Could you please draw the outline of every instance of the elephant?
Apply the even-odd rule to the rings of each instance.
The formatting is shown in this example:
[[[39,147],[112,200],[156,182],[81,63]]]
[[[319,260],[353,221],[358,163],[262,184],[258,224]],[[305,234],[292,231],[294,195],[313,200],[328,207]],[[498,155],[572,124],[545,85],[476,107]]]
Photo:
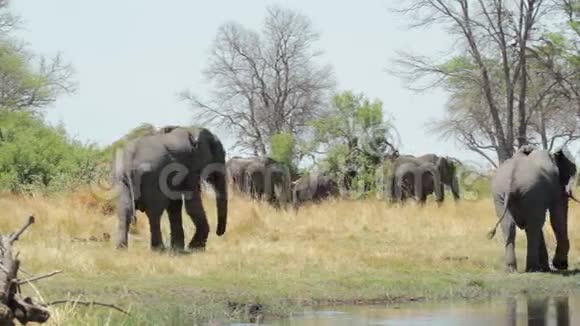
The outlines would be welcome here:
[[[338,184],[329,176],[318,173],[304,176],[293,182],[292,195],[293,208],[297,210],[302,203],[309,201],[318,202],[324,199],[332,197],[338,197],[340,194]]]
[[[454,164],[455,159],[448,157],[441,157],[434,154],[426,154],[416,158],[420,161],[425,162],[429,162],[435,164],[440,174],[441,178],[442,186],[446,186],[450,189],[455,201],[460,199],[460,194],[459,185],[457,177],[457,170],[455,162]]]
[[[407,162],[399,165],[394,173],[394,198],[399,201],[403,201],[410,197],[414,197],[419,203],[424,203],[428,194],[434,193],[437,202],[441,202],[443,199],[443,189],[441,185],[441,180],[438,168],[435,164],[429,162],[418,165],[414,162]]]
[[[259,158],[244,158],[235,156],[228,160],[226,164],[226,168],[228,173],[230,183],[235,190],[242,193],[246,191],[246,187],[244,182],[245,178],[245,172],[248,166],[256,161]]]
[[[426,154],[418,157],[410,155],[397,155],[392,162],[391,172],[387,179],[387,194],[391,201],[396,200],[395,188],[395,176],[400,165],[405,164],[411,164],[418,167],[424,164],[433,164],[436,168],[440,177],[440,191],[441,197],[437,201],[444,201],[444,195],[443,186],[447,186],[450,188],[455,200],[460,199],[459,187],[456,172],[456,165],[450,157],[441,157],[434,154]],[[429,186],[434,182],[426,180],[429,181],[422,184],[427,188],[421,190],[425,196],[435,192],[435,190]]]
[[[505,246],[505,267],[507,272],[517,272],[517,265],[515,253],[515,246],[516,226],[525,231],[527,240],[526,272],[550,271],[547,251],[542,229],[545,222],[547,210],[550,214],[550,221],[557,241],[557,245],[552,262],[554,269],[563,270],[568,268],[569,241],[568,236],[568,202],[569,198],[575,199],[572,194],[571,189],[576,171],[576,166],[572,156],[565,146],[553,153],[543,150],[533,150],[525,149],[517,151],[512,157],[501,164],[492,178],[491,187],[496,213],[499,219],[487,236],[491,239],[495,234],[496,229],[500,225],[504,236]]]
[[[265,199],[274,206],[286,205],[289,201],[290,193],[290,171],[285,165],[269,157],[259,157],[246,166],[244,173],[244,179],[243,183],[246,188],[245,192],[255,199]]]
[[[216,233],[219,237],[225,233],[227,221],[227,187],[225,177],[225,151],[219,139],[205,128],[172,127],[153,134],[149,134],[128,142],[123,149],[122,155],[118,156],[115,165],[114,178],[116,186],[119,191],[118,202],[118,227],[116,245],[117,249],[128,248],[128,227],[137,210],[145,212],[148,217],[151,235],[150,242],[151,248],[155,250],[164,249],[160,225],[161,214],[166,210],[169,217],[171,233],[171,247],[176,250],[184,250],[184,235],[181,215],[183,203],[187,213],[191,218],[196,228],[196,232],[188,246],[189,249],[204,249],[209,232],[209,227],[201,198],[201,181],[204,180],[212,186],[216,194],[217,216],[218,221]]]

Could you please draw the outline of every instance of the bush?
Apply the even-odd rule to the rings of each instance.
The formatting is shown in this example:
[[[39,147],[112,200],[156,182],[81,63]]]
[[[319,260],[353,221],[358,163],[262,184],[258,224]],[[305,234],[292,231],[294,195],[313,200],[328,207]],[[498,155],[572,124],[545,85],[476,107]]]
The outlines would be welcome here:
[[[50,192],[70,189],[82,184],[87,184],[96,177],[102,157],[101,151],[93,145],[86,145],[69,138],[62,126],[49,126],[42,118],[27,112],[13,112],[6,109],[0,109],[0,190],[29,193],[35,191],[45,191]]]
[[[491,194],[491,177],[485,173],[471,167],[464,165],[459,165],[457,169],[457,174],[460,190],[462,193],[462,197],[467,200],[475,200],[487,197]]]
[[[296,157],[295,153],[296,147],[294,136],[290,133],[282,132],[275,135],[271,137],[270,144],[270,153],[269,157],[285,165],[289,168],[292,179],[295,179],[298,174],[297,165],[295,162]]]

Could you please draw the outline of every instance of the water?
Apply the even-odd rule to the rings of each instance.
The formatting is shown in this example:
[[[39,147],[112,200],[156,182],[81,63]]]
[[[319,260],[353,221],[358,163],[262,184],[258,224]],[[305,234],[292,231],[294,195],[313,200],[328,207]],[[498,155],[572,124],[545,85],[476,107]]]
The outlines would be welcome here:
[[[515,325],[557,325],[561,326],[572,325],[580,325],[580,295],[575,296],[553,297],[525,297],[497,298],[475,302],[418,303],[401,305],[379,306],[354,306],[307,312],[280,321],[267,321],[263,324],[281,326],[291,326],[362,325],[419,325]]]

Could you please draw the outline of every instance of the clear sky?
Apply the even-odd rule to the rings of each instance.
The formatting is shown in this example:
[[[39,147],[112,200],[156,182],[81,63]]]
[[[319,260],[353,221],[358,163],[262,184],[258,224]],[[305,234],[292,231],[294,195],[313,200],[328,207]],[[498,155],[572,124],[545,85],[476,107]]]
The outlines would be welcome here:
[[[301,11],[311,19],[321,38],[317,46],[324,51],[323,61],[333,65],[339,90],[349,89],[383,101],[385,111],[394,118],[402,140],[402,153],[418,154],[430,152],[470,159],[478,157],[457,147],[453,141],[443,141],[425,131],[425,123],[442,115],[447,95],[440,90],[418,95],[405,89],[399,79],[385,72],[398,50],[411,50],[416,53],[435,54],[447,48],[451,41],[444,31],[433,29],[408,31],[402,18],[390,12],[402,0],[316,1],[312,0],[278,1],[248,0],[244,1],[226,0],[199,1],[189,0],[156,1],[148,0],[107,0],[95,1],[61,0],[44,1],[34,0],[12,0],[11,9],[23,19],[23,29],[17,33],[33,50],[45,55],[53,55],[59,52],[74,66],[79,87],[75,94],[61,97],[49,110],[47,116],[51,122],[62,121],[70,133],[79,139],[105,145],[119,138],[132,128],[146,121],[155,125],[192,123],[196,119],[185,102],[180,101],[177,93],[187,88],[202,96],[207,92],[201,72],[207,60],[209,50],[219,26],[227,21],[236,21],[248,27],[260,28],[268,5],[277,4]],[[225,130],[211,128],[229,147],[233,142]]]

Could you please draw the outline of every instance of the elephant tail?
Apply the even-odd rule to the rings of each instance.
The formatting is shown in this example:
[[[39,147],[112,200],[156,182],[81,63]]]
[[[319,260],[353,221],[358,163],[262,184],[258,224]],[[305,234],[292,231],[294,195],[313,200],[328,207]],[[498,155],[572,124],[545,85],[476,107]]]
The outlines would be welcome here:
[[[502,215],[496,223],[493,229],[490,230],[487,235],[488,239],[492,240],[494,236],[495,236],[497,228],[504,218],[507,212],[510,196],[509,192],[507,192],[505,198],[504,203],[504,207]]]

